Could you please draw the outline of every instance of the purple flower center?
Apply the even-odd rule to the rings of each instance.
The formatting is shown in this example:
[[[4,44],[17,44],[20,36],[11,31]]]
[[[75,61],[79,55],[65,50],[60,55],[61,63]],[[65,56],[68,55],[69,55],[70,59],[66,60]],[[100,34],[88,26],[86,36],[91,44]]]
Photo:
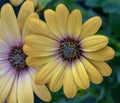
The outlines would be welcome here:
[[[24,54],[22,48],[20,48],[16,47],[18,48],[13,48],[10,53],[8,59],[12,67],[18,70],[22,69],[26,69],[28,67],[25,61],[27,56],[27,55]]]
[[[63,60],[72,61],[76,59],[79,59],[81,56],[83,51],[81,49],[79,41],[74,39],[68,38],[63,39],[60,43],[59,52],[59,53]]]

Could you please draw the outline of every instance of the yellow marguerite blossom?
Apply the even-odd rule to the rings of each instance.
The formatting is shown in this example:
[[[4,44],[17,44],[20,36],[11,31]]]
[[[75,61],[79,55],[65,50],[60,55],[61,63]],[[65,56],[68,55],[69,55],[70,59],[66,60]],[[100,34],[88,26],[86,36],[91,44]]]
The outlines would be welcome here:
[[[28,30],[27,21],[28,17],[30,16],[34,18],[39,18],[37,14],[35,13],[34,12],[34,6],[33,2],[29,1],[26,1],[22,6],[20,10],[17,18],[11,5],[7,3],[1,8],[1,11],[0,16],[1,14],[0,21],[0,102],[2,103],[5,101],[7,101],[7,103],[34,103],[34,93],[43,100],[45,101],[49,101],[51,100],[51,96],[49,91],[45,85],[43,85],[39,86],[34,83],[34,80],[36,73],[39,71],[35,69],[31,67],[30,67],[26,64],[25,60],[27,56],[24,54],[23,49],[24,39],[25,35],[29,34],[30,32],[29,28]]]
[[[90,82],[97,84],[101,83],[103,80],[103,76],[109,76],[112,72],[111,68],[105,61],[113,58],[115,53],[114,52],[114,51],[111,47],[107,46],[108,42],[108,38],[105,36],[99,35],[95,35],[99,28],[100,28],[102,21],[100,17],[98,16],[93,17],[89,19],[83,24],[82,23],[82,18],[80,10],[77,9],[73,10],[70,14],[69,12],[65,5],[61,4],[59,4],[56,8],[56,10],[54,11],[50,9],[46,10],[44,14],[46,22],[43,21],[38,19],[32,18],[31,17],[28,21],[29,27],[32,33],[32,34],[27,36],[25,39],[25,44],[23,48],[24,52],[29,56],[26,60],[26,61],[29,66],[33,66],[39,69],[39,71],[35,79],[36,84],[40,85],[48,83],[50,90],[54,92],[58,91],[62,86],[66,97],[71,98],[75,96],[79,88],[84,89],[85,89],[89,88],[90,84]],[[40,66],[43,65],[42,67]]]

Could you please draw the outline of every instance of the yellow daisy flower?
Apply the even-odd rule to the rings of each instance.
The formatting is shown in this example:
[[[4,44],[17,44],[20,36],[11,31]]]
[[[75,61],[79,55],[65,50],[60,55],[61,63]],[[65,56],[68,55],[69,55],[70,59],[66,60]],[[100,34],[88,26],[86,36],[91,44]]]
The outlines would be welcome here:
[[[51,100],[51,96],[49,91],[45,85],[43,85],[39,86],[34,83],[34,79],[36,74],[38,70],[34,69],[35,68],[30,67],[26,64],[25,60],[27,56],[25,55],[23,51],[24,37],[26,34],[30,33],[30,30],[28,29],[27,22],[28,16],[34,17],[38,18],[38,16],[35,12],[34,14],[34,6],[32,2],[30,1],[26,1],[22,6],[19,12],[18,17],[17,19],[14,12],[14,11],[11,5],[10,4],[6,4],[1,8],[0,27],[0,101],[3,102],[4,102],[6,99],[7,103],[34,103],[34,95],[33,90],[35,93],[35,94],[43,100],[45,101],[49,101]]]
[[[47,83],[48,83],[50,90],[54,92],[58,91],[63,85],[64,94],[69,98],[71,98],[75,96],[78,90],[78,88],[85,89],[89,88],[90,82],[97,84],[101,83],[103,80],[103,76],[108,76],[110,75],[112,71],[110,67],[105,61],[113,58],[115,53],[114,54],[114,50],[111,47],[107,46],[108,42],[108,38],[106,36],[98,35],[93,35],[97,32],[101,25],[102,21],[100,17],[98,16],[93,17],[88,20],[82,25],[82,18],[80,10],[77,9],[73,10],[70,14],[69,12],[65,5],[61,4],[59,4],[56,9],[55,11],[49,9],[44,12],[46,22],[43,21],[38,19],[32,18],[31,17],[28,21],[29,27],[33,35],[28,35],[25,39],[25,44],[23,48],[24,52],[29,56],[26,60],[26,61],[29,66],[33,66],[39,69],[39,71],[37,75],[35,80],[36,84],[41,85]],[[42,67],[40,66],[43,65]]]

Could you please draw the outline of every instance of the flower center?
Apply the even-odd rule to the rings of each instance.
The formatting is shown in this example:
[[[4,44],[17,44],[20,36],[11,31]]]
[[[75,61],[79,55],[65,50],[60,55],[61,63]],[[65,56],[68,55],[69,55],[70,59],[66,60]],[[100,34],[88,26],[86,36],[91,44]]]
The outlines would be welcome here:
[[[25,61],[26,57],[27,57],[23,52],[22,48],[13,48],[10,53],[8,59],[12,67],[14,67],[16,69],[26,69],[28,67]]]
[[[59,53],[61,56],[63,60],[72,61],[76,59],[79,59],[82,54],[82,51],[78,40],[73,40],[75,39],[66,38],[68,39],[65,39],[60,42],[60,46]]]

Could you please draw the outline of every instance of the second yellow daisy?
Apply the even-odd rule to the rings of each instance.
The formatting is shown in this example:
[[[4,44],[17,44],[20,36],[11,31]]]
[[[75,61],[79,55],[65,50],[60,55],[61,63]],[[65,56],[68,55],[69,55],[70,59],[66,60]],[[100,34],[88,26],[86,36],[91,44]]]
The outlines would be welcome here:
[[[27,65],[36,67],[40,70],[39,71],[36,77],[35,82],[40,85],[44,84],[49,83],[49,87],[51,91],[55,92],[59,90],[63,85],[64,94],[69,98],[71,98],[75,96],[78,90],[78,88],[85,89],[89,88],[90,82],[90,81],[97,84],[101,83],[103,80],[103,76],[108,76],[110,75],[112,71],[110,67],[105,61],[108,60],[112,59],[114,56],[114,50],[108,46],[107,47],[108,42],[108,38],[104,36],[100,35],[94,35],[98,30],[100,27],[102,22],[101,18],[97,16],[93,17],[88,20],[82,25],[82,19],[81,12],[77,9],[73,10],[70,14],[67,8],[63,4],[59,4],[56,9],[56,11],[51,10],[49,9],[45,11],[45,16],[46,24],[45,22],[38,19],[31,18],[28,22],[29,22],[29,26],[33,34],[32,35],[28,35],[25,40],[26,45],[24,45],[24,51],[28,56],[27,61]],[[40,66],[43,65],[42,67]]]

